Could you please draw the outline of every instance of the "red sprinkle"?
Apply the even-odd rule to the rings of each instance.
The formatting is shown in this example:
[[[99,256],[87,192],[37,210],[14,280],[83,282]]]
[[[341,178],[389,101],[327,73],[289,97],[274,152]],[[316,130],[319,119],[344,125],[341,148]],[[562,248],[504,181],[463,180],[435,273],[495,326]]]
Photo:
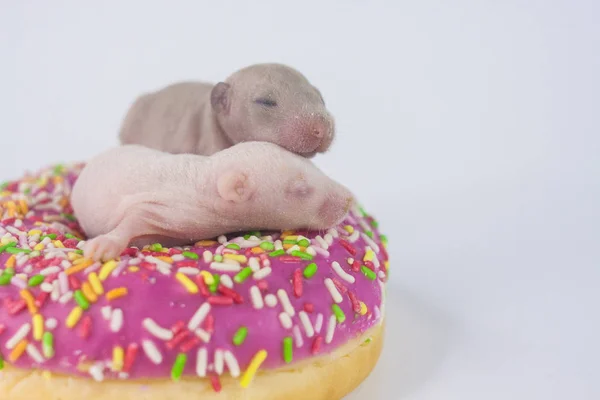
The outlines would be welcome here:
[[[198,275],[195,277],[195,281],[198,286],[200,291],[202,295],[206,297],[210,296],[210,294],[203,277],[202,275]]]
[[[298,268],[294,272],[292,280],[293,286],[294,295],[297,297],[301,297],[303,292],[303,287],[302,270]]]
[[[126,256],[134,257],[137,253],[138,250],[134,248],[127,248],[121,253],[121,257]]]
[[[53,281],[57,279],[58,274],[52,274],[45,277],[44,282],[48,283],[52,283]]]
[[[348,291],[348,295],[352,304],[354,312],[356,313],[360,313],[361,309],[361,307],[355,295],[352,291]]]
[[[285,255],[279,257],[279,260],[286,263],[297,263],[301,261],[302,260],[300,257],[292,256],[285,256]]]
[[[151,271],[157,270],[156,269],[156,265],[147,261],[144,261],[140,263],[140,267],[147,269]]]
[[[80,329],[80,335],[83,339],[87,339],[89,337],[91,330],[92,325],[92,321],[90,316],[85,316],[82,321]]]
[[[186,353],[195,347],[200,344],[200,340],[195,336],[189,340],[183,343],[180,347],[181,351]]]
[[[323,339],[321,339],[323,338],[319,335],[315,337],[315,338],[312,345],[311,351],[313,355],[317,354],[319,352],[321,344]]]
[[[185,327],[185,323],[182,321],[178,321],[171,329],[171,330],[174,335],[176,335],[181,332],[184,328]]]
[[[220,392],[222,388],[221,385],[218,375],[210,374],[209,376],[211,383],[212,386],[215,392]]]
[[[81,288],[81,284],[78,278],[74,275],[70,275],[69,278],[69,285],[73,291],[77,290]]]
[[[340,282],[336,277],[333,277],[332,280],[337,289],[343,294],[344,294],[348,291],[347,287]]]
[[[130,370],[136,358],[139,347],[136,343],[132,343],[127,347],[123,368],[123,372],[124,372],[128,373]]]
[[[211,334],[214,332],[214,316],[211,314],[209,314],[206,318],[203,325],[204,330]]]
[[[191,335],[190,331],[186,329],[187,330],[182,330],[181,332],[174,336],[174,338],[167,342],[166,343],[166,347],[171,350],[172,350],[180,344]]]
[[[261,280],[257,282],[257,287],[262,291],[267,291],[269,286],[267,281],[265,280]]]
[[[222,293],[224,295],[233,299],[233,300],[236,304],[240,304],[244,301],[242,296],[237,292],[234,290],[227,287],[222,284],[219,284],[218,289],[218,291]]]
[[[5,331],[6,327],[2,324],[0,324],[0,335]]]
[[[389,259],[389,257],[386,249],[382,242],[380,245],[380,252],[382,255],[384,261],[388,261]]]
[[[365,266],[373,271],[375,271],[375,267],[373,263],[370,261],[364,261],[364,264]]]
[[[24,300],[18,300],[20,301],[13,302],[8,308],[8,313],[11,315],[15,315],[23,311],[27,306]]]
[[[208,296],[207,301],[212,305],[232,305],[234,301],[233,298],[225,296]]]
[[[169,256],[172,256],[177,254],[181,254],[182,252],[183,251],[173,248],[169,249],[169,253],[168,251]]]
[[[340,245],[345,249],[353,256],[355,256],[357,254],[357,250],[349,243],[346,240],[340,239]]]
[[[183,260],[174,264],[176,268],[189,267],[195,267],[197,266],[197,262],[192,260]]]
[[[361,263],[357,260],[353,260],[355,261],[352,264],[352,270],[355,272],[360,272]]]
[[[312,313],[314,310],[314,305],[311,303],[305,303],[304,306],[304,310],[308,313]]]
[[[35,300],[35,304],[38,308],[42,308],[49,296],[49,293],[42,291],[41,291]]]

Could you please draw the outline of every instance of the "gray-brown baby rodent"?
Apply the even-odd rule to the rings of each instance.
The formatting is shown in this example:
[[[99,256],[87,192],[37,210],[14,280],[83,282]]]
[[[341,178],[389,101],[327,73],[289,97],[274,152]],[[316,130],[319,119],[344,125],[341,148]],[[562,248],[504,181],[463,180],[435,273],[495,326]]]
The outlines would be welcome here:
[[[275,143],[290,151],[309,158],[328,150],[334,138],[335,132],[334,119],[326,108],[321,93],[297,70],[282,64],[269,63],[252,65],[239,70],[225,80],[214,85],[203,82],[179,82],[139,97],[133,104],[124,118],[120,134],[121,144],[136,144],[175,154],[188,153],[202,155],[210,155],[244,141],[259,141]]]

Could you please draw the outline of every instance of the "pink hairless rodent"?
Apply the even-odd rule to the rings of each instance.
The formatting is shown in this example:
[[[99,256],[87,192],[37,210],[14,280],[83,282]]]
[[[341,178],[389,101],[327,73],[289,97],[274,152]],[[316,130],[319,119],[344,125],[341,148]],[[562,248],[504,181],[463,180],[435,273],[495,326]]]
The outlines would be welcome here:
[[[330,148],[335,136],[335,126],[334,119],[327,109],[320,91],[309,82],[306,77],[296,70],[285,65],[273,64],[257,64],[240,69],[224,81],[216,84],[189,81],[176,83],[137,98],[125,116],[120,133],[121,144],[137,144],[175,154],[182,153],[210,155],[238,143],[248,141],[261,141],[275,143],[288,150],[306,157],[325,152]]]
[[[209,157],[189,154],[170,154],[138,145],[126,145],[113,148],[91,159],[84,168],[74,186],[71,198],[72,206],[81,226],[90,239],[84,248],[85,256],[99,261],[115,258],[130,244],[138,246],[159,242],[166,246],[181,245],[227,233],[250,229],[325,229],[334,226],[344,218],[353,202],[353,196],[347,188],[326,176],[309,160],[268,142],[245,142],[233,146]]]

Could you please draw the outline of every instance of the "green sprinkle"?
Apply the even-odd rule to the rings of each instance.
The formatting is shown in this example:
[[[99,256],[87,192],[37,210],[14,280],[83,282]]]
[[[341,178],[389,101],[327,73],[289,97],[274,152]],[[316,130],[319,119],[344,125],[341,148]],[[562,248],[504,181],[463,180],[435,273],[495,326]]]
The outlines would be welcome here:
[[[4,368],[4,360],[2,355],[0,352],[0,370],[3,370]]]
[[[73,252],[80,255],[83,255],[83,250],[78,249]]]
[[[209,285],[209,291],[213,293],[216,293],[220,282],[220,275],[215,273],[214,275],[213,273],[213,280],[214,280],[213,284]]]
[[[380,238],[382,242],[382,243],[386,244],[388,243],[388,239],[386,235],[382,234],[381,233]]]
[[[285,337],[283,340],[283,354],[284,360],[286,363],[290,363],[293,359],[293,338],[291,337]]]
[[[368,216],[367,212],[363,209],[365,208],[359,207],[359,209],[363,217],[364,217]]]
[[[178,380],[180,379],[186,364],[187,360],[187,355],[184,353],[179,353],[174,363],[171,374],[173,380]]]
[[[342,323],[346,320],[346,317],[344,313],[341,309],[337,304],[333,304],[332,306],[332,310],[335,315],[338,322],[339,323],[341,324]]]
[[[296,240],[288,239],[284,239],[283,242],[283,244],[297,244],[297,241]]]
[[[32,189],[33,188],[29,187],[28,188],[24,190],[24,194],[29,195],[31,193]]]
[[[234,276],[234,281],[237,283],[243,283],[248,277],[252,275],[253,271],[250,267],[246,267],[243,269]]]
[[[44,356],[48,359],[54,356],[54,338],[52,333],[48,331],[46,331],[43,336],[42,340],[43,346],[43,352]]]
[[[7,181],[0,184],[0,191],[4,191],[9,185],[11,183]]]
[[[197,260],[199,257],[197,253],[192,252],[188,251],[184,251],[182,254],[184,257],[189,258],[195,260]]]
[[[16,246],[17,244],[17,242],[10,242],[2,246],[0,246],[0,254],[7,250],[8,249]]]
[[[162,245],[159,243],[155,243],[151,245],[150,249],[155,252],[158,252],[162,250]]]
[[[234,243],[231,243],[227,245],[226,248],[236,250],[240,250],[241,248],[238,244]]]
[[[55,166],[53,170],[55,176],[56,175],[62,175],[63,171],[63,167],[64,168],[62,164],[59,164]]]
[[[223,256],[221,255],[214,255],[214,261],[217,262],[222,262],[223,260]]]
[[[243,236],[245,240],[248,240],[249,239],[251,235],[250,234],[246,234]]]
[[[299,250],[295,250],[291,252],[291,255],[294,256],[302,258],[304,260],[310,261],[313,260],[313,256],[305,252]]]
[[[314,276],[318,269],[318,267],[316,263],[311,263],[304,268],[303,274],[305,278],[309,279]]]
[[[61,213],[61,217],[65,218],[73,222],[77,221],[76,220],[76,217],[74,215],[66,213]]]
[[[378,221],[374,220],[373,221],[372,219],[371,224],[375,229],[378,229],[379,225]]]
[[[307,239],[304,239],[300,240],[297,244],[302,247],[308,247],[310,245],[310,241]]]
[[[361,268],[362,273],[369,279],[371,280],[375,280],[376,279],[376,275],[372,270],[367,267],[363,265]]]
[[[44,281],[45,277],[42,275],[37,275],[33,276],[29,279],[28,284],[30,287],[34,287],[39,285]]]
[[[371,338],[367,338],[364,343],[369,343],[373,340]]]
[[[64,236],[69,239],[78,239],[77,237],[69,233],[65,233],[65,235]]]
[[[274,249],[274,244],[270,242],[265,242],[267,241],[260,243],[260,248],[266,251],[273,251]]]
[[[15,269],[11,267],[12,268],[7,268],[5,269],[5,273],[10,275],[11,277],[15,275]]]
[[[248,332],[248,331],[247,327],[243,326],[238,329],[234,335],[233,339],[233,343],[237,346],[240,346],[245,340],[247,336]]]
[[[32,250],[19,248],[13,246],[7,248],[6,251],[7,252],[11,254],[24,253],[28,254],[32,252]]]
[[[45,239],[46,238],[51,238],[49,239],[54,240],[58,237],[57,236],[56,234],[46,234],[48,235],[44,235],[40,236],[40,241]]]
[[[372,239],[374,236],[373,232],[371,231],[366,231],[365,234]]]
[[[270,257],[277,257],[285,254],[285,251],[282,249],[278,250],[277,250],[270,253],[269,254]]]
[[[12,275],[8,274],[6,272],[1,275],[0,276],[0,286],[6,286],[10,284],[12,277]]]
[[[252,236],[259,237],[261,236],[261,232],[259,231],[252,231],[254,232],[250,232],[249,234],[250,238]]]
[[[87,310],[88,309],[90,305],[88,301],[80,290],[78,290],[74,292],[74,299],[83,310]]]

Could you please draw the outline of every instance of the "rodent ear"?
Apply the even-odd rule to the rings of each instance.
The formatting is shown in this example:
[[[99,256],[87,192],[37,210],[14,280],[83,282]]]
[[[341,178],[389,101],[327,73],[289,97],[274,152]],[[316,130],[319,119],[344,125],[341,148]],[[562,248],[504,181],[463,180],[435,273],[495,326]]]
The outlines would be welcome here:
[[[314,192],[314,188],[310,186],[304,177],[300,177],[299,179],[294,180],[291,184],[287,189],[287,193],[295,198],[300,198],[298,199],[306,198],[310,197]]]
[[[211,103],[213,110],[218,113],[228,113],[230,104],[229,98],[230,86],[228,83],[222,82],[218,82],[213,88],[211,92]]]
[[[241,203],[249,200],[254,190],[248,177],[246,174],[238,171],[230,171],[222,174],[217,180],[217,189],[220,197],[227,201],[231,201],[237,203]]]

